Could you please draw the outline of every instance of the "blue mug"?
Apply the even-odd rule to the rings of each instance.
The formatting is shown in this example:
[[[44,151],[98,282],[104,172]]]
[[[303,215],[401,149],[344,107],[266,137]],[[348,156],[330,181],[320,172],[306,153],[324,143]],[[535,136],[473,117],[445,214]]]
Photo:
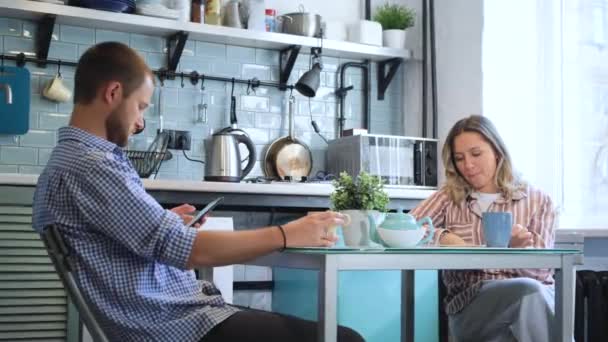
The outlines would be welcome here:
[[[484,212],[482,215],[482,224],[487,247],[508,247],[510,242],[512,226],[512,214],[509,212]]]

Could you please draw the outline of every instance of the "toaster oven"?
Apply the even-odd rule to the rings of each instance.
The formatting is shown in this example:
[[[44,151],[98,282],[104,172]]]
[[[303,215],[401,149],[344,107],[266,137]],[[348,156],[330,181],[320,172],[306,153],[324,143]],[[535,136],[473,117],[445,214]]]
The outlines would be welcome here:
[[[413,186],[437,188],[437,150],[438,140],[433,139],[397,136],[364,134],[342,137],[329,142],[327,158],[327,165],[328,171],[336,175],[344,171],[352,175],[357,175],[362,171],[382,178],[387,185]]]

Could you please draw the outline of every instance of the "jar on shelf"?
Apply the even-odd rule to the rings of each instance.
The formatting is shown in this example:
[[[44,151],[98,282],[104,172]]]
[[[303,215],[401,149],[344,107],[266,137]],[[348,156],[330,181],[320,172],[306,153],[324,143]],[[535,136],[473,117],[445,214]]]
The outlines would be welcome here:
[[[191,22],[198,23],[204,23],[205,11],[204,0],[192,0],[191,11]]]
[[[222,25],[221,10],[221,0],[206,0],[205,6],[205,10],[204,23],[212,25]]]
[[[266,9],[265,11],[265,15],[266,31],[269,32],[275,32],[277,31],[276,26],[276,10],[274,9]]]

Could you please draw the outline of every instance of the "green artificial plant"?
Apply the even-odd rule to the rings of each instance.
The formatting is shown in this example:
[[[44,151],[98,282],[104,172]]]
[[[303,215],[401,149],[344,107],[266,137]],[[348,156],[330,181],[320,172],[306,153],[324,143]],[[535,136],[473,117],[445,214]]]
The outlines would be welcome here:
[[[373,20],[380,23],[384,31],[393,29],[404,30],[414,26],[415,20],[415,11],[412,9],[403,5],[386,3],[377,8]]]
[[[336,211],[353,209],[356,210],[377,210],[382,212],[386,212],[389,201],[388,195],[384,189],[384,182],[378,177],[372,176],[362,171],[354,180],[347,172],[342,172],[339,178],[333,182],[335,189],[330,198],[332,209]]]

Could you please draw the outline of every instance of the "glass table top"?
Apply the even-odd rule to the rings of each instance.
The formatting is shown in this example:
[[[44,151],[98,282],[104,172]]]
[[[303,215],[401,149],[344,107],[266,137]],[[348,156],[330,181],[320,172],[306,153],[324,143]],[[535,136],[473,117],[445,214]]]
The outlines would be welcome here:
[[[547,249],[525,248],[501,248],[481,246],[463,246],[461,247],[451,246],[449,247],[423,247],[401,248],[375,247],[314,247],[288,248],[283,252],[294,253],[317,254],[528,254],[532,255],[577,254],[583,253],[576,249]]]

